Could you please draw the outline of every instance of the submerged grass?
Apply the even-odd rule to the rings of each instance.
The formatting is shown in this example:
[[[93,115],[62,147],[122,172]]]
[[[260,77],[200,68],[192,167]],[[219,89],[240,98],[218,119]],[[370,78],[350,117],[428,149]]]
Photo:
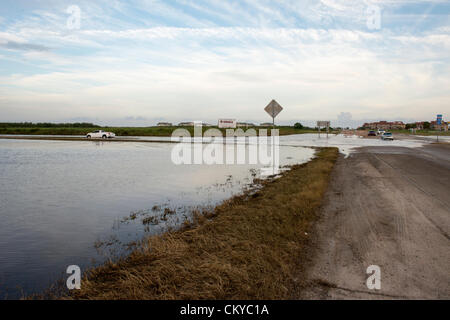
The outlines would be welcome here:
[[[194,213],[193,222],[186,225],[181,229],[144,239],[137,249],[128,256],[115,262],[110,262],[90,270],[82,281],[82,288],[73,292],[68,298],[81,299],[291,299],[294,279],[298,277],[302,264],[307,235],[318,216],[318,211],[329,180],[329,175],[338,156],[337,148],[324,148],[318,150],[317,157],[307,164],[293,166],[292,170],[284,172],[281,178],[262,182],[263,187],[254,192],[233,197],[208,213]]]

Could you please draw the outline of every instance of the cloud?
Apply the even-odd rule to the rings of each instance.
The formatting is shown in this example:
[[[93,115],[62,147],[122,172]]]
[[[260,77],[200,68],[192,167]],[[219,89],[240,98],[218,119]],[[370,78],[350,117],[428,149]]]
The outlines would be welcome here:
[[[352,119],[352,114],[349,112],[341,112],[338,116],[338,120],[341,121],[351,121]]]
[[[278,117],[279,123],[300,119],[311,121],[319,119],[336,119],[353,123],[363,119],[414,117],[419,120],[446,107],[450,101],[450,61],[447,53],[450,48],[448,26],[438,25],[436,29],[406,32],[384,28],[376,33],[366,29],[362,13],[369,2],[353,1],[260,1],[252,0],[236,2],[178,0],[170,4],[159,1],[143,1],[144,11],[123,2],[106,5],[104,1],[97,2],[79,1],[82,12],[81,30],[65,29],[65,1],[54,13],[49,9],[33,10],[33,16],[10,23],[0,34],[0,50],[7,49],[4,54],[10,63],[8,70],[0,74],[0,118],[19,121],[22,116],[35,117],[41,120],[84,118],[139,123],[161,119],[173,122],[200,119],[211,122],[220,117],[231,117],[256,121],[268,120],[262,108],[274,97],[286,108]],[[320,22],[325,17],[331,17],[331,24],[324,25]],[[354,27],[348,29],[339,19]],[[387,1],[378,3],[383,6],[390,6]]]
[[[124,118],[125,120],[130,121],[145,121],[149,120],[145,117],[141,116],[128,116]]]
[[[51,49],[48,47],[43,45],[27,43],[24,43],[12,41],[8,41],[5,43],[0,43],[0,47],[7,49],[15,50],[28,51],[48,51]]]

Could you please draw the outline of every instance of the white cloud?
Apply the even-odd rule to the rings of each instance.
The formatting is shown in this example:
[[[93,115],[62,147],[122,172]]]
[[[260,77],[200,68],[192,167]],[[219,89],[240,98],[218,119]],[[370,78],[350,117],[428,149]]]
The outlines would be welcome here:
[[[33,51],[9,53],[7,59],[18,66],[17,72],[0,75],[0,115],[2,119],[20,121],[24,119],[55,120],[74,118],[124,119],[130,116],[151,119],[163,118],[173,121],[193,119],[212,121],[219,117],[234,117],[247,120],[264,121],[266,116],[262,109],[270,99],[275,98],[286,108],[279,116],[279,121],[292,122],[299,120],[336,119],[341,112],[351,113],[353,121],[370,118],[406,118],[427,119],[433,114],[447,108],[450,101],[450,67],[448,55],[450,43],[448,27],[442,26],[432,31],[419,33],[398,33],[383,29],[379,32],[338,28],[297,28],[291,14],[286,13],[286,7],[300,17],[313,13],[308,19],[320,19],[327,16],[361,19],[361,12],[368,2],[340,1],[302,2],[286,0],[278,0],[279,7],[274,8],[269,1],[247,0],[246,4],[259,13],[252,16],[248,26],[216,27],[205,18],[186,18],[186,14],[160,2],[143,1],[147,11],[185,21],[189,27],[158,26],[152,27],[128,27],[128,21],[109,28],[102,26],[117,18],[102,15],[114,10],[124,15],[130,14],[122,2],[109,8],[93,5],[83,9],[88,17],[99,17],[98,28],[83,28],[72,32],[56,27],[64,22],[65,15],[49,14],[38,11],[36,20],[13,24],[0,34],[0,44],[12,41],[49,47],[51,51]],[[209,8],[187,0],[179,0],[185,6],[231,23],[249,15],[239,4],[214,0]],[[42,21],[47,21],[52,27],[42,26]],[[30,73],[30,66],[41,69]],[[97,24],[90,20],[88,27]],[[274,23],[286,27],[272,27]]]

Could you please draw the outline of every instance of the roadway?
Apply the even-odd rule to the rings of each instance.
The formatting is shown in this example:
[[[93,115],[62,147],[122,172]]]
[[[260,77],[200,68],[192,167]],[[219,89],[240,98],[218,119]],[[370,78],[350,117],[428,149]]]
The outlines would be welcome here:
[[[346,159],[340,157],[333,173],[329,189],[326,194],[320,220],[311,236],[309,260],[307,262],[306,285],[300,298],[313,299],[450,299],[450,144],[442,144],[432,144],[419,148],[385,147],[370,147],[360,148]],[[368,265],[379,265],[381,272],[381,290],[367,288],[366,281],[369,276],[366,272]]]

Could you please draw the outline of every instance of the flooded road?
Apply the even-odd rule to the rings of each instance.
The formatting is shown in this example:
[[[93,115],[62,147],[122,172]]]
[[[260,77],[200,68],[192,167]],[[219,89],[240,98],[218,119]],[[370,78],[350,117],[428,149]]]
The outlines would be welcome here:
[[[102,261],[113,254],[121,254],[128,243],[142,238],[142,234],[151,234],[163,231],[169,226],[178,226],[187,218],[192,209],[211,207],[251,186],[254,178],[259,178],[262,165],[175,165],[171,160],[171,152],[174,144],[154,141],[159,139],[170,141],[170,137],[133,137],[140,141],[111,143],[107,141],[76,141],[0,139],[0,298],[16,298],[34,291],[42,290],[58,278],[63,277],[67,265],[76,264],[83,268]],[[379,139],[364,139],[357,136],[329,135],[328,140],[324,134],[319,138],[317,134],[280,136],[280,165],[308,162],[313,157],[314,149],[304,147],[338,147],[346,156],[363,146],[419,147],[429,142],[410,139],[387,142]],[[170,218],[154,223],[154,216],[170,211]],[[104,244],[113,244],[114,252],[104,248]],[[149,144],[142,140],[153,141]]]
[[[254,178],[259,177],[260,165],[176,165],[171,162],[172,145],[164,143],[141,143],[125,142],[119,143],[95,142],[30,140],[0,140],[0,298],[16,298],[29,293],[41,290],[63,275],[68,265],[79,265],[82,269],[103,260],[111,253],[95,248],[95,244],[107,242],[127,243],[141,238],[143,234],[159,232],[170,222],[174,225],[181,223],[191,208],[212,206],[251,185]],[[297,147],[281,147],[280,152],[281,165],[308,162],[314,154],[314,149]],[[167,208],[176,213],[170,221],[157,225],[143,224],[141,219],[129,219],[123,224],[124,218],[152,214],[155,208],[162,210]]]

